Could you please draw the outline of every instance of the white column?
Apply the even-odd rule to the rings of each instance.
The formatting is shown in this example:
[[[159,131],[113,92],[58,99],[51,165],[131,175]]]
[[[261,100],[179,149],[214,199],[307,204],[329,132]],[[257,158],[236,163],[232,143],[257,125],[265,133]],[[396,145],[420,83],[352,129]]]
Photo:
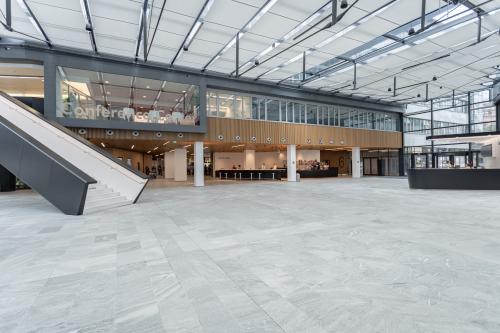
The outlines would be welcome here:
[[[361,162],[360,160],[361,156],[360,151],[360,147],[353,147],[352,150],[352,178],[360,178],[361,176]]]
[[[194,145],[194,185],[195,187],[199,187],[204,186],[204,151],[203,142],[195,142]]]
[[[244,165],[244,169],[249,170],[254,170],[255,168],[255,150],[245,150],[244,152],[245,156]]]
[[[177,181],[186,181],[187,179],[187,150],[183,148],[181,149],[175,149],[174,152],[174,180]]]
[[[173,179],[174,177],[174,171],[175,167],[174,158],[174,153],[173,151],[171,152],[166,152],[165,155],[165,178],[168,179]]]
[[[290,182],[295,182],[296,180],[296,145],[287,145],[287,180]]]

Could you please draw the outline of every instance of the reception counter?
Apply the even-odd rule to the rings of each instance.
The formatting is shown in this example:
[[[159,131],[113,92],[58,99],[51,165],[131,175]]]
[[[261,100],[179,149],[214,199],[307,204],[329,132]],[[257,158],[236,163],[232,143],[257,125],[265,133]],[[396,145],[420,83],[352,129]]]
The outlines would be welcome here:
[[[287,169],[266,169],[244,170],[236,170],[232,169],[230,170],[216,170],[216,177],[221,179],[236,180],[265,180],[263,179],[272,180],[280,180],[287,177]]]
[[[338,168],[334,167],[330,167],[329,169],[323,170],[319,170],[315,169],[311,170],[302,170],[296,171],[300,174],[301,178],[313,178],[334,177],[338,177]]]
[[[408,169],[408,177],[409,187],[412,189],[455,189],[478,190],[500,190],[500,169]]]

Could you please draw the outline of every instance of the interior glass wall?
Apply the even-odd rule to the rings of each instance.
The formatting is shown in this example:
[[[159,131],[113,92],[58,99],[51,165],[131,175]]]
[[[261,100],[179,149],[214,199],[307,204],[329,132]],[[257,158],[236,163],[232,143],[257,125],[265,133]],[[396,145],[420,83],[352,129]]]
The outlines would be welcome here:
[[[57,116],[64,118],[99,120],[115,120],[129,122],[167,124],[199,126],[199,116],[200,102],[198,86],[173,82],[162,81],[145,78],[82,70],[65,67],[57,67]],[[237,117],[242,115],[242,110],[228,105],[229,102],[234,102],[234,97],[226,95],[210,95],[207,108],[208,114],[223,114],[229,117]]]
[[[482,161],[479,151],[480,147],[474,144],[463,143],[457,144],[444,143],[440,141],[426,140],[429,136],[466,134],[473,133],[487,133],[496,131],[496,107],[493,102],[490,89],[480,90],[463,94],[459,94],[408,105],[403,120],[403,126],[405,149],[405,170],[411,166],[411,155],[414,155],[414,166],[418,168],[432,167],[465,166],[467,156],[471,162],[473,156],[478,155],[474,160],[475,166]]]
[[[395,113],[374,111],[363,109],[357,109],[340,106],[306,102],[295,100],[250,95],[223,91],[209,90],[207,93],[207,116],[214,117],[260,120],[329,126],[337,126],[389,131],[399,131],[399,115]]]

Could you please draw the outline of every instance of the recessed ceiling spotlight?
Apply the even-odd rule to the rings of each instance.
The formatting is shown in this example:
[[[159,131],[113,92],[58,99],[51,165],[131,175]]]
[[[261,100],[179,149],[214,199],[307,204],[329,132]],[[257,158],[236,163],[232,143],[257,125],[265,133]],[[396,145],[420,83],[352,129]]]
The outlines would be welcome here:
[[[421,96],[420,92],[417,96],[419,99]]]
[[[105,81],[106,84],[109,84],[109,81]]]
[[[148,89],[150,89],[150,86],[148,85],[145,87]]]
[[[145,95],[141,96],[144,98],[147,98],[147,96]]]
[[[342,9],[346,9],[348,7],[348,3],[347,0],[342,0],[341,3],[340,8]]]
[[[105,92],[109,95],[111,94],[110,91]]]
[[[410,34],[410,36],[415,34],[415,30],[413,27],[409,29],[408,34],[409,36]]]
[[[388,92],[391,92],[392,90],[392,88],[388,88]]]
[[[132,144],[131,149],[134,149],[135,145],[133,145]]]
[[[435,76],[433,76],[432,80],[435,81],[437,80],[437,77]]]
[[[257,59],[255,59],[254,64],[256,66],[258,66],[260,63],[261,62]]]

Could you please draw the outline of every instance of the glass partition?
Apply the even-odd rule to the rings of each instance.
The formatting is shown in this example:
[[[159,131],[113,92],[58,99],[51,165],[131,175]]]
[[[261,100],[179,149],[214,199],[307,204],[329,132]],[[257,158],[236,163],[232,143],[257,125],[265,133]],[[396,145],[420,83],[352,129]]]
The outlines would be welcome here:
[[[139,123],[165,124],[199,126],[200,122],[200,105],[199,86],[193,85],[129,76],[75,69],[66,67],[57,67],[57,98],[56,111],[57,117],[77,119],[96,120],[110,120]],[[217,103],[217,97],[212,94],[209,97],[207,110],[209,114],[214,115],[220,113],[220,107]],[[227,112],[233,116],[232,109],[227,106],[222,108],[222,112]]]
[[[249,95],[224,91],[211,90],[207,92],[207,116],[212,117],[237,118],[281,122],[316,125],[348,127],[388,131],[399,131],[399,119],[400,115],[396,113],[375,111],[316,103],[307,103],[295,100]]]

